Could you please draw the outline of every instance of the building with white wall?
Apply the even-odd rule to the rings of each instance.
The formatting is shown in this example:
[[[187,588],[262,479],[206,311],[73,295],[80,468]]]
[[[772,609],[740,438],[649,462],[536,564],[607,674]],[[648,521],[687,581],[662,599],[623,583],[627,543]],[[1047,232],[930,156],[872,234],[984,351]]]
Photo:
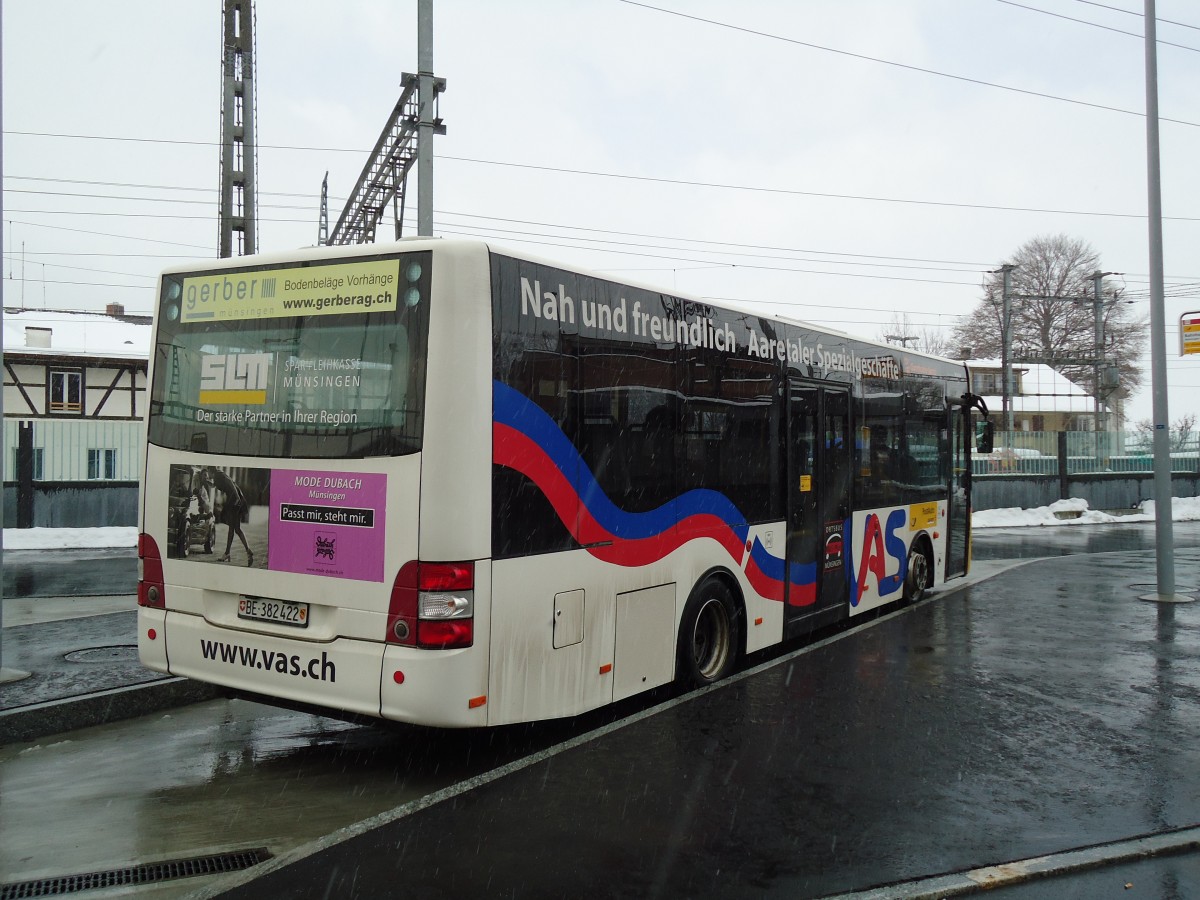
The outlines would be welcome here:
[[[4,310],[4,439],[5,525],[12,526],[76,524],[62,521],[70,504],[80,505],[79,482],[92,482],[89,497],[107,509],[100,517],[124,521],[81,522],[77,524],[129,524],[130,510],[136,515],[136,493],[141,467],[143,421],[147,406],[147,374],[151,329],[151,317],[127,315],[119,304],[110,304],[105,313],[25,309]],[[113,512],[114,503],[127,512]]]

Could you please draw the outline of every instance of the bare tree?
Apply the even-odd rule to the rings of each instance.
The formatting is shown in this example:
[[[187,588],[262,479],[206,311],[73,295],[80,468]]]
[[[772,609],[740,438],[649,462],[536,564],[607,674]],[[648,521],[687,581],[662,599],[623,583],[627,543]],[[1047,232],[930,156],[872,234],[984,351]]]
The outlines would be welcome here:
[[[1169,428],[1169,446],[1171,452],[1180,452],[1186,450],[1194,449],[1196,445],[1196,431],[1197,415],[1193,413],[1181,416],[1172,423]],[[1135,425],[1137,443],[1142,449],[1149,450],[1153,443],[1154,427],[1151,421],[1147,419],[1137,421]]]
[[[1090,361],[1096,358],[1092,275],[1101,268],[1098,254],[1084,241],[1064,235],[1037,236],[1023,245],[1010,257],[1013,264],[1011,320],[1014,357],[1043,357],[1057,370],[1095,396],[1095,371]],[[1101,399],[1108,403],[1132,395],[1144,380],[1138,361],[1147,337],[1146,316],[1135,314],[1130,303],[1122,299],[1123,288],[1107,280],[1102,286],[1105,345],[1103,354],[1108,364],[1118,366],[1119,386],[1116,390],[1100,385]],[[1003,277],[999,272],[989,275],[981,302],[954,331],[952,340],[958,356],[978,358],[1001,358],[1003,337]]]
[[[878,333],[878,339],[883,342],[897,344],[926,353],[943,356],[951,356],[955,348],[951,338],[934,327],[917,327],[912,324],[907,313],[893,313],[892,318]]]

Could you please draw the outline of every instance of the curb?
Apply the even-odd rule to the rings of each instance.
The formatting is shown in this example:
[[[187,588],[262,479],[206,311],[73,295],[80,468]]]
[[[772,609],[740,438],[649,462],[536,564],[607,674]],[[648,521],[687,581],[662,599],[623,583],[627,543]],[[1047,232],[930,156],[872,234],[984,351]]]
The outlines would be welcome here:
[[[80,696],[28,705],[0,711],[0,745],[32,741],[44,736],[136,717],[158,711],[213,699],[222,695],[221,688],[180,677],[171,677],[141,684],[101,691]]]
[[[970,896],[997,888],[1057,877],[1124,863],[1141,861],[1168,855],[1193,852],[1200,848],[1200,825],[1180,829],[1000,864],[854,892],[827,896],[821,900],[940,900],[951,897]]]

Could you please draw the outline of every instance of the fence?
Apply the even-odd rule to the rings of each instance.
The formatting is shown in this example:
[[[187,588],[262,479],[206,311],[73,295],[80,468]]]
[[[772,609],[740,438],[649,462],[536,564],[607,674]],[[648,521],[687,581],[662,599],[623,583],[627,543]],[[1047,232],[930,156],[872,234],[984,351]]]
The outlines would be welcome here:
[[[993,453],[972,456],[974,480],[972,503],[976,510],[1011,507],[1032,508],[1044,506],[1060,499],[1074,498],[1086,500],[1091,508],[1111,511],[1128,510],[1153,497],[1153,455],[1149,437],[1142,432],[998,432]],[[1186,441],[1174,440],[1171,461],[1172,496],[1194,497],[1200,494],[1200,450],[1194,437]]]
[[[1062,472],[1071,475],[1107,473],[1148,473],[1153,471],[1153,452],[1150,436],[1143,432],[999,432],[995,435],[995,448],[992,453],[973,456],[973,474],[1044,475],[1057,476]],[[1172,438],[1171,471],[1181,473],[1200,473],[1200,435]]]

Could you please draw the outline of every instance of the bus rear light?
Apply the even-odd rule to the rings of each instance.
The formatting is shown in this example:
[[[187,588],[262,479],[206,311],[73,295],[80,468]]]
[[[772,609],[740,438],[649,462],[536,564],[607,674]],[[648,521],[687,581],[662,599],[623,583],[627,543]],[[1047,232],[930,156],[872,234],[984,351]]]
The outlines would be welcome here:
[[[428,563],[410,561],[401,568],[394,581],[390,600],[385,640],[390,643],[433,649],[470,647],[473,643],[473,602],[474,562],[450,563]]]
[[[139,534],[138,547],[139,579],[138,584],[138,606],[165,609],[165,585],[161,555],[155,540],[146,533]]]
[[[423,592],[419,594],[419,618],[425,620],[436,620],[456,618],[469,618],[473,616],[473,591],[461,591],[454,593],[441,592],[431,593]]]
[[[473,642],[473,619],[462,619],[460,620],[434,621],[420,621],[418,629],[418,646],[430,649],[449,649],[470,647]]]

